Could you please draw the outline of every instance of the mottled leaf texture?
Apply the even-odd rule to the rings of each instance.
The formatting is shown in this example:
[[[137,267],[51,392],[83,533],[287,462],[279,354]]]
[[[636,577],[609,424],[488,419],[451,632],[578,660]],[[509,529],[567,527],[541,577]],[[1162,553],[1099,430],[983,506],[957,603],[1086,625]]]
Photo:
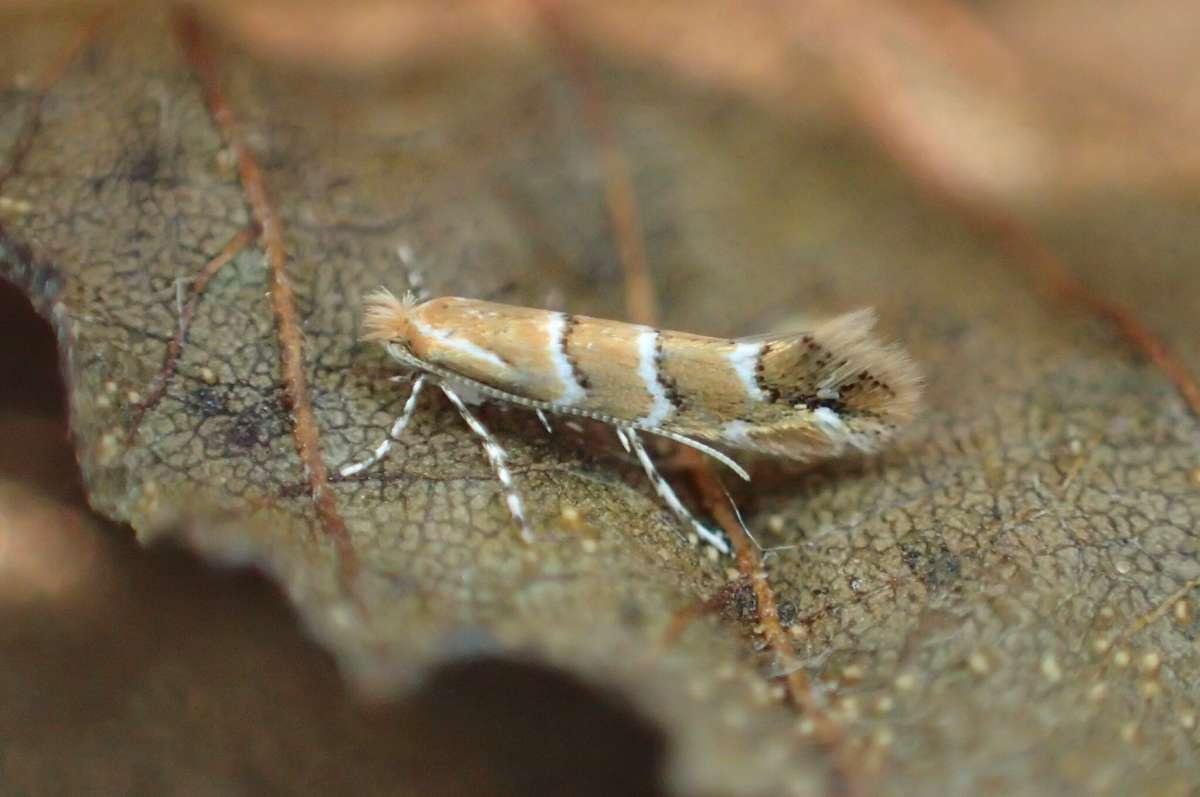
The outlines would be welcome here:
[[[73,432],[91,503],[147,540],[169,534],[217,560],[254,563],[273,575],[354,685],[392,695],[441,662],[489,653],[548,663],[623,693],[670,738],[669,787],[677,794],[820,794],[859,789],[896,794],[1185,793],[1197,767],[1200,430],[1170,381],[1131,350],[1106,321],[1040,293],[993,240],[972,234],[952,211],[930,207],[880,155],[834,124],[801,128],[742,98],[685,84],[654,70],[607,64],[604,83],[641,203],[641,224],[666,326],[717,335],[747,334],[870,304],[885,334],[903,340],[928,374],[926,411],[897,447],[880,456],[814,467],[760,465],[738,500],[761,540],[786,547],[764,558],[784,622],[842,737],[819,744],[805,718],[779,699],[772,662],[759,655],[753,592],[729,577],[730,564],[686,543],[635,467],[603,428],[545,430],[527,413],[489,408],[484,417],[505,445],[541,539],[521,546],[479,445],[442,399],[429,395],[389,461],[349,480],[335,474],[379,442],[406,395],[381,351],[356,343],[362,295],[380,285],[407,286],[397,249],[407,246],[430,291],[622,317],[621,277],[593,141],[566,72],[550,46],[479,52],[363,80],[294,72],[254,58],[204,28],[217,78],[279,215],[303,350],[304,395],[286,400],[285,337],[264,236],[254,238],[252,206],[172,17],[154,8],[107,17],[40,98],[38,82],[78,37],[84,17],[4,19],[0,274],[22,287],[56,327],[70,393]],[[1079,217],[1043,219],[1066,253],[1090,264],[1088,283],[1135,306],[1193,368],[1199,367],[1197,226],[1165,197],[1098,201]],[[320,450],[297,453],[298,402],[312,407]],[[318,512],[307,455],[328,469],[328,507]],[[724,612],[695,611],[720,595]]]

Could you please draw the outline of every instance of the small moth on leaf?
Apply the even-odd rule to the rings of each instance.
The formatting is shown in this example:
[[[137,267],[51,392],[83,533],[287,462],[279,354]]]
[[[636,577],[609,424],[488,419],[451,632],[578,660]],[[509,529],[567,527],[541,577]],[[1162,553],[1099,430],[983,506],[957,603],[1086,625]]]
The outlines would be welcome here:
[[[445,297],[419,302],[410,294],[402,300],[383,288],[367,297],[363,339],[381,342],[390,356],[417,373],[409,398],[386,439],[368,459],[341,469],[344,476],[356,474],[383,458],[411,418],[420,391],[427,382],[436,383],[482,441],[489,460],[504,489],[507,505],[527,541],[534,539],[507,465],[507,453],[467,406],[460,392],[533,409],[549,428],[545,413],[579,415],[612,425],[625,448],[635,453],[664,502],[702,538],[723,553],[731,551],[726,537],[695,519],[657,470],[638,433],[661,435],[714,457],[748,480],[748,473],[720,449],[751,452],[800,461],[837,455],[847,450],[873,451],[915,413],[921,380],[907,355],[870,337],[874,314],[867,309],[836,317],[808,331],[732,339],[714,338],[632,324],[464,298]]]

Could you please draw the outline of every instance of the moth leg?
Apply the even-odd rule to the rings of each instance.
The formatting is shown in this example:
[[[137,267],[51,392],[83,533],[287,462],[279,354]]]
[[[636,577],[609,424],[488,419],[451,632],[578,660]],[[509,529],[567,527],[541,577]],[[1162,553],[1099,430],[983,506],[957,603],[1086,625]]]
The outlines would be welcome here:
[[[745,481],[750,481],[751,477],[742,466],[720,451],[699,441],[683,435],[658,429],[646,429],[645,431],[662,436],[692,448],[703,453],[727,466]]]
[[[520,527],[522,540],[529,544],[536,539],[525,517],[522,501],[513,484],[513,477],[506,464],[508,455],[499,443],[476,416],[469,410],[464,402],[454,390],[443,383],[438,382],[438,386],[458,411],[471,430],[482,440],[484,450],[495,474],[503,487],[507,508]]]
[[[636,454],[646,473],[661,499],[667,504],[680,520],[691,527],[701,539],[723,554],[731,553],[731,546],[723,533],[709,528],[696,519],[684,505],[670,485],[658,471],[643,444],[636,429],[616,427],[617,435],[627,450],[631,449]]]
[[[343,467],[338,471],[342,477],[349,477],[359,473],[380,461],[387,456],[392,445],[407,426],[413,416],[420,393],[427,379],[427,374],[420,374],[413,381],[410,393],[399,416],[395,420],[386,437],[369,457],[361,461]]]

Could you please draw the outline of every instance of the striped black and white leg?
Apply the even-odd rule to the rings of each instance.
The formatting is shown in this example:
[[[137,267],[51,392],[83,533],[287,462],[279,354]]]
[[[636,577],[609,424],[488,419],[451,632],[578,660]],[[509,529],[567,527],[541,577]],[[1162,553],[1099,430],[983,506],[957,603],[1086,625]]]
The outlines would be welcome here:
[[[631,450],[635,453],[659,496],[684,523],[692,528],[701,539],[723,554],[731,553],[732,547],[723,532],[709,528],[696,519],[684,505],[667,481],[661,476],[644,446],[636,430],[631,428],[616,427],[617,434],[626,450]]]
[[[506,464],[508,455],[496,439],[470,410],[455,391],[440,381],[437,385],[456,408],[470,429],[482,440],[484,449],[494,472],[503,489],[508,510],[520,527],[522,540],[528,543],[534,542],[535,538],[525,516],[521,498],[514,485],[512,475]]]
[[[410,394],[400,414],[396,419],[384,440],[380,443],[369,457],[356,463],[345,466],[339,470],[340,476],[347,477],[355,475],[370,467],[385,458],[390,451],[392,445],[408,425],[414,413],[420,393],[427,379],[426,374],[419,374],[413,381]]]

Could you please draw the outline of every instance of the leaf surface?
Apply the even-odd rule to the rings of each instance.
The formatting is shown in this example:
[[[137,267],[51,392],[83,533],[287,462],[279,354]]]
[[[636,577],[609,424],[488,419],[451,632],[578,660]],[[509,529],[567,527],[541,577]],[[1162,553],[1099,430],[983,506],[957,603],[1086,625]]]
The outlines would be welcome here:
[[[1195,756],[1197,520],[1200,515],[1200,430],[1167,379],[1131,353],[1106,323],[1039,295],[990,240],[967,231],[953,213],[921,203],[909,182],[843,127],[797,127],[744,99],[624,64],[607,65],[609,99],[635,179],[664,326],[712,334],[749,334],[870,304],[928,372],[926,411],[898,447],[880,456],[806,468],[759,463],[751,489],[735,496],[761,540],[790,547],[765,558],[784,622],[847,738],[836,755],[818,746],[769,683],[772,663],[757,656],[753,599],[720,562],[680,539],[670,516],[603,429],[544,431],[533,416],[500,408],[484,415],[505,446],[541,537],[532,548],[518,542],[479,444],[442,400],[428,397],[388,461],[353,479],[335,475],[378,443],[406,398],[391,362],[357,340],[361,297],[378,286],[405,287],[398,248],[409,248],[429,290],[621,318],[623,294],[592,143],[570,83],[550,49],[483,51],[368,80],[313,74],[257,60],[210,32],[218,77],[280,217],[303,352],[304,399],[315,417],[320,451],[297,452],[297,402],[285,398],[284,340],[262,237],[238,251],[194,294],[195,279],[255,219],[232,158],[172,19],[158,12],[107,18],[34,109],[35,92],[13,89],[0,96],[0,148],[15,153],[32,110],[39,123],[4,181],[0,273],[23,287],[57,327],[70,391],[73,430],[91,504],[149,539],[170,534],[217,560],[256,563],[274,576],[353,683],[389,695],[441,662],[491,653],[548,662],[622,691],[670,734],[672,786],[681,793],[763,794],[836,792],[846,769],[889,773],[875,785],[884,792],[1048,793],[1085,786],[1127,792],[1182,783]],[[1200,274],[1188,264],[1097,246],[1062,219],[1047,219],[1068,250],[1092,260],[1088,279],[1100,290],[1133,292],[1137,305],[1194,368],[1200,361],[1194,322],[1175,297],[1200,294]],[[20,33],[29,55],[61,52],[81,21],[54,27],[33,18]],[[311,455],[326,465],[331,504],[350,541],[342,548],[312,501]],[[679,618],[717,595],[727,611],[691,620],[675,638]],[[191,301],[195,306],[175,362],[169,348]],[[14,53],[2,64],[7,80],[35,66]],[[1135,262],[1154,263],[1159,284],[1137,281]],[[1199,243],[1178,230],[1163,249]],[[1128,230],[1151,220],[1119,214]]]

